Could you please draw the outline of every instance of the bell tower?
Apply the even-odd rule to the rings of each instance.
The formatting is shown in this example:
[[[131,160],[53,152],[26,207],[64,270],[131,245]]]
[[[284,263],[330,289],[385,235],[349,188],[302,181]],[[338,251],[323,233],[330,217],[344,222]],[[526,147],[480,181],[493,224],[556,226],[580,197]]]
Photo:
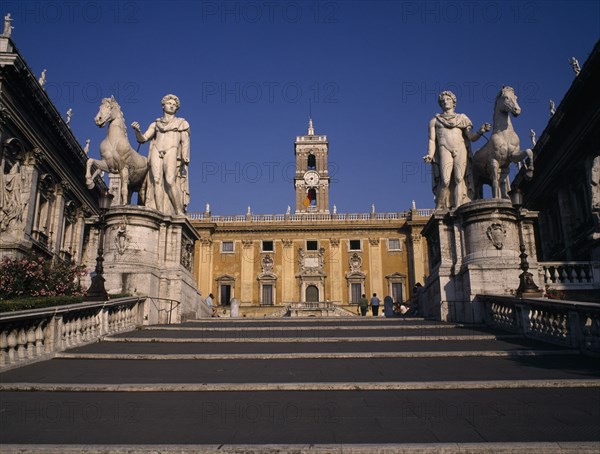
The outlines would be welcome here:
[[[294,180],[294,185],[296,197],[296,214],[307,213],[322,213],[329,214],[329,190],[330,178],[328,172],[328,141],[326,135],[315,135],[312,118],[309,118],[308,131],[306,135],[296,137],[295,146],[295,156],[296,170]]]

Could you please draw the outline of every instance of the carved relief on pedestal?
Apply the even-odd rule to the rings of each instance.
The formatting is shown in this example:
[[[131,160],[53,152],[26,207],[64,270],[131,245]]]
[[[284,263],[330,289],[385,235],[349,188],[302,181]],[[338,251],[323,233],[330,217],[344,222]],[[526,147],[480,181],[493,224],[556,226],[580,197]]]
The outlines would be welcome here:
[[[114,241],[117,254],[122,255],[126,252],[131,239],[127,232],[127,220],[126,216],[123,216],[117,228],[115,237]]]
[[[183,237],[181,247],[181,257],[180,261],[181,265],[185,267],[188,271],[193,272],[194,252],[194,242],[190,239],[186,237]]]
[[[503,248],[505,238],[507,233],[505,228],[502,224],[498,223],[493,223],[487,228],[486,233],[487,236],[495,248],[499,250]]]

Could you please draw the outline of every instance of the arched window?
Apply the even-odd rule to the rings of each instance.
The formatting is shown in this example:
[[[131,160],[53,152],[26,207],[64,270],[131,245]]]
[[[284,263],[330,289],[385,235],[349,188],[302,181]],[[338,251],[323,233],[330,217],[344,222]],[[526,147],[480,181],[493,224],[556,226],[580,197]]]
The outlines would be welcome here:
[[[310,170],[316,170],[316,159],[314,155],[313,154],[309,154],[308,156],[307,163],[307,169]]]

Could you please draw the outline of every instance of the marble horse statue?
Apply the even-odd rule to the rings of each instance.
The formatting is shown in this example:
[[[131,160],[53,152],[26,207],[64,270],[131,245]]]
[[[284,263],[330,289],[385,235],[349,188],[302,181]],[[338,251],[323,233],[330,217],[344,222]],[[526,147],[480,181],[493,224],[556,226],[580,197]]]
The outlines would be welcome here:
[[[88,159],[86,166],[86,184],[89,189],[94,188],[94,178],[102,171],[119,175],[121,179],[121,200],[123,204],[130,204],[133,191],[138,193],[138,205],[144,205],[147,185],[146,177],[148,172],[148,165],[147,158],[137,153],[131,146],[127,134],[126,126],[123,114],[119,105],[113,96],[103,99],[95,119],[96,125],[102,128],[108,125],[106,138],[100,144],[101,160]],[[93,165],[96,169],[92,174]]]
[[[489,141],[480,149],[475,152],[472,158],[475,199],[483,199],[483,184],[491,185],[493,198],[509,199],[508,192],[510,191],[509,172],[511,162],[516,163],[523,162],[526,167],[526,174],[529,179],[533,176],[533,153],[531,149],[521,150],[519,138],[514,130],[511,122],[510,115],[516,117],[522,112],[512,87],[503,87],[495,99],[492,134]]]

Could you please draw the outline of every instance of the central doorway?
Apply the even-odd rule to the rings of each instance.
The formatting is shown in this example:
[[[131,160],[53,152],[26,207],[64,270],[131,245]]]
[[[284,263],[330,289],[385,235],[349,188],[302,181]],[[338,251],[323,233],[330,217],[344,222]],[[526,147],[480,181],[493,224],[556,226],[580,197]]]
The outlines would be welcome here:
[[[306,289],[306,299],[305,297],[306,302],[318,302],[319,300],[319,292],[318,288],[314,285],[308,285]]]

